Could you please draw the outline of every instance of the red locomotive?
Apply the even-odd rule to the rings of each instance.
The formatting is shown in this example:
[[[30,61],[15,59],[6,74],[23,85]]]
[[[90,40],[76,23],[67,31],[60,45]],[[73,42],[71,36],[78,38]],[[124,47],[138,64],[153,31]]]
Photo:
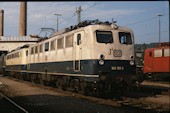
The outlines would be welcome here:
[[[169,81],[170,77],[170,44],[169,42],[167,43],[160,43],[157,47],[153,48],[149,48],[145,50],[144,61],[144,71],[145,77],[150,78],[152,78],[152,80],[164,80]]]

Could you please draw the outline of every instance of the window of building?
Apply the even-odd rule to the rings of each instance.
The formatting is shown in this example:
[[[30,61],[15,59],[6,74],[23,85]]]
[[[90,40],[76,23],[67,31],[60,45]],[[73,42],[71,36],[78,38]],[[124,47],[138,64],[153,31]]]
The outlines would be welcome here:
[[[56,40],[55,40],[51,41],[51,42],[50,46],[51,50],[55,50],[56,44]]]
[[[96,36],[98,44],[99,43],[107,43],[105,44],[109,43],[113,43],[113,36],[111,31],[96,31]]]
[[[71,36],[67,36],[66,39],[66,47],[73,47],[73,35],[69,35]]]
[[[59,38],[61,39],[58,39],[57,43],[57,47],[58,49],[62,49],[64,46],[64,38]]]
[[[45,45],[45,51],[49,51],[49,42],[46,42]]]

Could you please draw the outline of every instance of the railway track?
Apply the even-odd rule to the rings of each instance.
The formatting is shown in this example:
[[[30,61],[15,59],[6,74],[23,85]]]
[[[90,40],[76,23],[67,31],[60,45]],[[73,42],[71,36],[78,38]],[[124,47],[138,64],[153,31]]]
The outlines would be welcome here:
[[[170,91],[170,84],[160,83],[148,81],[147,81],[145,82],[144,82],[137,87],[133,87],[135,88],[128,90],[130,89],[123,89],[119,91],[116,90],[116,92],[112,92],[107,94],[98,95],[100,96],[92,95],[95,97],[104,98],[102,99],[118,98],[120,99],[120,97],[128,96],[133,97],[133,96],[135,97],[140,95],[141,97],[141,94],[147,95],[154,94],[160,94],[169,95]],[[62,88],[56,88],[55,86],[51,85],[43,85],[45,86],[49,86],[53,88],[62,90]],[[24,81],[19,79],[9,77],[12,79],[22,81]],[[75,91],[74,91],[67,89],[66,89],[67,91],[75,93]],[[42,85],[44,84],[34,83],[38,85]],[[83,93],[77,92],[76,93],[81,94]],[[28,81],[26,82],[30,82],[30,83],[32,82]],[[90,96],[89,94],[88,96]]]
[[[97,97],[105,99],[117,98],[121,100],[121,97],[127,96],[130,97],[128,96],[133,97],[138,97],[140,94],[141,98],[144,94],[146,96],[147,94],[147,96],[155,94],[159,94],[168,95],[170,94],[170,84],[166,84],[168,83],[164,84],[155,82],[147,81],[139,85],[139,87],[135,87],[134,89],[126,90],[128,89],[123,89],[118,92],[117,91],[115,92],[110,93],[106,94],[105,94],[98,96],[95,95],[94,97]],[[66,90],[69,92],[75,93],[82,94],[82,93],[71,91],[73,90]],[[62,90],[61,88],[57,88],[54,86],[46,85],[56,89]],[[9,77],[12,79],[19,80],[20,82],[20,79],[13,78]],[[35,83],[35,84],[39,85],[43,85],[41,84]],[[21,81],[23,81],[22,79]],[[28,80],[27,82],[29,82]],[[90,96],[89,94],[88,96]]]
[[[140,86],[140,90],[142,91],[149,92],[157,94],[161,94],[168,95],[170,94],[170,83],[158,82],[148,81],[144,81]]]
[[[11,112],[12,112],[16,113],[14,112],[19,113],[30,113],[28,111],[19,105],[15,102],[9,98],[8,99],[8,95],[7,97],[4,93],[0,92],[0,99],[5,99],[3,101],[3,103],[4,101],[3,106],[5,106],[5,108],[8,106],[10,108],[12,107],[14,109],[10,109],[10,111]],[[2,86],[2,84],[0,81],[0,86]],[[6,102],[5,103],[5,101],[6,101]],[[1,105],[1,107],[2,107],[2,106]],[[1,108],[1,110],[2,110],[2,109]],[[9,109],[8,108],[8,110],[9,110]]]
[[[143,98],[147,98],[151,96],[155,97],[157,92],[154,92],[155,90],[148,89],[152,87],[145,88],[147,87],[144,87],[137,91],[124,91],[122,94],[121,92],[117,93],[108,95],[107,96],[98,98],[90,96],[86,96],[81,94],[69,91],[62,91],[61,89],[50,87],[52,86],[46,86],[38,84],[36,84],[29,82],[13,78],[10,77],[9,79],[11,79],[15,81],[22,82],[27,83],[25,84],[30,84],[32,86],[37,87],[41,87],[41,88],[46,90],[50,90],[63,94],[73,97],[72,96],[76,98],[80,98],[92,101],[95,103],[98,103],[111,106],[129,106],[136,107],[144,109],[157,109],[160,111],[162,111],[162,107],[156,105],[156,108],[155,107],[155,105],[149,103],[148,105],[145,100],[144,102],[143,99]],[[144,89],[146,90],[147,88],[147,91],[144,91]],[[165,110],[166,112],[166,107]]]

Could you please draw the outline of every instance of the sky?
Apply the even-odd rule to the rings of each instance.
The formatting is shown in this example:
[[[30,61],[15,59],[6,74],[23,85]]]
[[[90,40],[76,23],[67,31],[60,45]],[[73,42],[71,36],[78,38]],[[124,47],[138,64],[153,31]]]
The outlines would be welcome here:
[[[141,44],[145,43],[147,44],[152,43],[159,42],[159,18],[156,14],[161,14],[160,20],[161,26],[160,24],[161,33],[160,31],[161,38],[161,42],[169,42],[169,1],[127,1],[129,2],[121,1],[85,1],[81,2],[77,1],[68,2],[70,1],[60,2],[59,1],[53,2],[35,2],[27,1],[27,35],[40,35],[40,28],[52,28],[57,29],[57,17],[59,20],[59,25],[58,23],[59,30],[77,24],[77,17],[76,8],[80,6],[82,10],[81,13],[81,21],[88,20],[93,20],[98,19],[101,21],[112,21],[112,17],[116,22],[117,20],[117,25],[130,28],[134,31],[135,39],[135,44]],[[18,36],[19,30],[19,20],[20,6],[20,2],[6,2],[0,1],[0,9],[4,11],[4,36]],[[61,16],[57,16],[53,14],[61,14]]]

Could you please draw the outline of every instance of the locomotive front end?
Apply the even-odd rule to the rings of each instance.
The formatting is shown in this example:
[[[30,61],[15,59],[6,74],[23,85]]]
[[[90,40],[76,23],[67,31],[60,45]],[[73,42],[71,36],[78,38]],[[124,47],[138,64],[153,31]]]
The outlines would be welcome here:
[[[97,58],[96,63],[96,70],[99,76],[101,81],[113,82],[126,81],[131,81],[136,79],[136,71],[134,50],[134,36],[133,31],[127,28],[120,27],[114,28],[110,26],[98,26],[94,33],[94,57],[96,57]]]

